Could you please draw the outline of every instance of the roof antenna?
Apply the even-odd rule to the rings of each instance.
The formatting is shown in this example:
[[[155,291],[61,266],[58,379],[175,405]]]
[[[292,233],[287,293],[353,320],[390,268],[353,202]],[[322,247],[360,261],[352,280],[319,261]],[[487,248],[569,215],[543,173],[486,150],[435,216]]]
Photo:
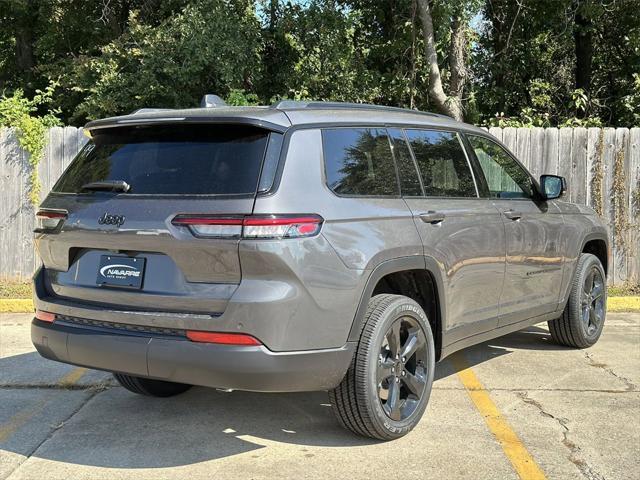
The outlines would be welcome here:
[[[219,107],[227,105],[225,101],[220,97],[216,95],[212,94],[207,94],[202,97],[200,104],[200,108],[212,108]]]

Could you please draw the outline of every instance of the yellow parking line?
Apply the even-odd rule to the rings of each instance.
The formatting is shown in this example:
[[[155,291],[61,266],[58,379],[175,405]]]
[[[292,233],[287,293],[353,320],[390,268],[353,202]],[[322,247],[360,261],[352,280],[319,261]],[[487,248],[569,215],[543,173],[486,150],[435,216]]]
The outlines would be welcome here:
[[[10,436],[23,425],[29,421],[32,417],[40,411],[46,402],[41,402],[31,409],[22,411],[11,417],[7,423],[0,426],[0,443],[2,443],[9,439]]]
[[[76,368],[70,372],[62,377],[58,382],[59,385],[65,387],[73,386],[88,370],[85,368]]]
[[[483,417],[488,427],[500,444],[505,454],[522,480],[537,479],[546,479],[545,474],[537,464],[515,432],[502,415],[484,387],[475,374],[471,369],[461,353],[457,353],[450,358],[462,383],[474,404]]]
[[[46,404],[49,400],[49,397],[46,398],[39,402],[32,408],[24,410],[19,412],[9,419],[7,423],[0,425],[0,443],[7,441],[16,431],[29,421],[32,417],[41,412]],[[88,370],[85,368],[75,368],[58,380],[58,385],[62,387],[68,387],[74,385]]]

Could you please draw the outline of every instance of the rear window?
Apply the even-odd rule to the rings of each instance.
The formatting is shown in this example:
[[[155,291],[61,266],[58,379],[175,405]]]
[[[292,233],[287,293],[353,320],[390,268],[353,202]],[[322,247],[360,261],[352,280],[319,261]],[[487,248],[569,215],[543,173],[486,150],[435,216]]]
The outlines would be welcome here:
[[[322,130],[323,148],[328,187],[338,195],[381,196],[399,195],[398,183],[388,135],[385,129],[371,128],[337,128]]]
[[[83,148],[54,187],[52,191],[63,193],[82,193],[82,185],[99,181],[122,180],[130,185],[130,194],[236,195],[255,194],[270,132],[255,127],[220,125],[167,125],[148,127],[116,127],[100,132]]]

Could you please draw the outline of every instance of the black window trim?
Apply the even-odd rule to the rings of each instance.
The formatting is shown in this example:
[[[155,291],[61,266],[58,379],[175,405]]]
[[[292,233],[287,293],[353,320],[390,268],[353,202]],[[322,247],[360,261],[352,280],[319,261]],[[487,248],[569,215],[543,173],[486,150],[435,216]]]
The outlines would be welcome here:
[[[394,158],[394,162],[396,166],[396,174],[398,181],[400,194],[402,198],[425,198],[425,191],[420,172],[414,155],[407,138],[404,127],[387,127],[387,132],[392,149],[392,153]],[[398,162],[395,150],[395,144],[389,132],[391,130],[396,130],[400,132],[405,145],[409,152],[419,183],[420,189],[423,195],[417,196],[405,196],[402,191],[402,182],[400,178],[400,171],[398,167]]]
[[[342,125],[327,125],[319,127],[321,139],[322,161],[322,167],[323,183],[332,194],[340,198],[352,198],[357,199],[361,198],[380,199],[402,199],[400,183],[398,170],[389,133],[386,125]],[[370,195],[348,194],[340,194],[334,191],[329,185],[327,172],[326,168],[327,166],[324,149],[324,130],[351,129],[366,129],[371,129],[384,130],[388,141],[391,153],[391,158],[394,168],[396,180],[397,195]]]
[[[482,198],[480,194],[475,172],[467,152],[466,146],[462,140],[461,132],[453,129],[437,128],[433,128],[429,126],[423,126],[419,127],[411,126],[401,127],[410,152],[417,169],[419,179],[423,194],[423,196],[407,196],[402,198],[421,199],[439,199],[462,200],[477,200]],[[476,197],[452,196],[435,196],[425,195],[426,191],[425,190],[420,170],[418,167],[417,160],[407,136],[406,135],[406,130],[418,130],[443,132],[455,134],[466,159],[467,165],[471,173],[476,193]]]
[[[519,159],[501,142],[498,139],[487,134],[477,133],[471,133],[465,132],[463,134],[470,150],[470,154],[478,168],[483,180],[485,198],[490,200],[509,201],[538,201],[540,188],[538,182],[535,178]],[[481,167],[479,160],[468,138],[470,136],[474,136],[483,138],[501,147],[506,153],[520,168],[530,179],[532,183],[533,192],[531,197],[520,197],[508,198],[492,197],[488,185],[485,174]]]

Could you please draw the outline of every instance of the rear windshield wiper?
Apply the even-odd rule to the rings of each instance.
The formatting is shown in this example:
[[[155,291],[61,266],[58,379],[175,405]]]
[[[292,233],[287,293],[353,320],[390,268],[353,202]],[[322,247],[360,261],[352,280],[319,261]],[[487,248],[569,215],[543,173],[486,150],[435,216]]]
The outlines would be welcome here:
[[[121,180],[108,180],[104,181],[98,181],[92,182],[82,185],[81,190],[101,191],[107,191],[122,192],[127,193],[131,189],[130,185],[126,182]]]

